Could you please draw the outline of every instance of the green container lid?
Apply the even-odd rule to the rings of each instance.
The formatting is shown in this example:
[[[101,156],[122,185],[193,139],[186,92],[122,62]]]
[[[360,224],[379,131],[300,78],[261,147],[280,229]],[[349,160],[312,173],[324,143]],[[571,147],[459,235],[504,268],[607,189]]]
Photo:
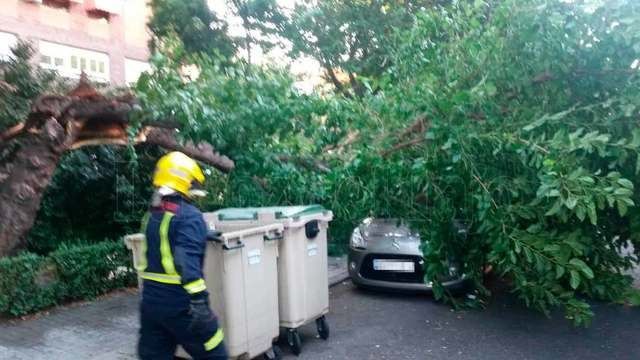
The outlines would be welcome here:
[[[220,221],[247,220],[256,220],[259,213],[274,213],[276,219],[295,218],[305,215],[316,214],[316,213],[321,214],[327,211],[322,205],[301,205],[299,206],[285,206],[263,207],[237,208],[227,208],[218,210],[215,213]]]

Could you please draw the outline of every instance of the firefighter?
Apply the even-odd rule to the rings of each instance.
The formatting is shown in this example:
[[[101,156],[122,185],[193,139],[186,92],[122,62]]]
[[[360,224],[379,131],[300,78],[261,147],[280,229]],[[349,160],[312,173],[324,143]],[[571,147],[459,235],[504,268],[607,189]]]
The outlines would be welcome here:
[[[200,166],[192,159],[180,152],[172,152],[162,157],[157,163],[153,179],[155,190],[150,207],[142,222],[142,231],[147,235],[137,269],[143,281],[143,287],[140,314],[141,326],[138,353],[142,360],[173,360],[177,345],[181,345],[193,359],[228,359],[223,341],[224,335],[216,317],[209,307],[208,294],[202,271],[206,244],[207,228],[201,212],[192,202],[193,197],[206,195],[202,188],[205,178]]]

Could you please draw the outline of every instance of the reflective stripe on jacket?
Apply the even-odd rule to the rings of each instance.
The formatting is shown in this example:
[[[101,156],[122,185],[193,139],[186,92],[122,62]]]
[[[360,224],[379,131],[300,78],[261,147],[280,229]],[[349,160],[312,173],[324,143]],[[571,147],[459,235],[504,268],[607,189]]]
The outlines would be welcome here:
[[[145,286],[143,292],[143,300],[150,297],[161,302],[164,297],[170,298],[176,295],[176,285],[180,285],[180,292],[191,295],[206,291],[206,285],[203,278],[202,269],[206,245],[206,225],[200,211],[187,200],[180,196],[170,196],[164,198],[160,207],[152,208],[143,218],[142,229],[146,235],[146,240],[142,245],[137,269],[139,276],[145,280]],[[152,290],[146,291],[148,281]]]

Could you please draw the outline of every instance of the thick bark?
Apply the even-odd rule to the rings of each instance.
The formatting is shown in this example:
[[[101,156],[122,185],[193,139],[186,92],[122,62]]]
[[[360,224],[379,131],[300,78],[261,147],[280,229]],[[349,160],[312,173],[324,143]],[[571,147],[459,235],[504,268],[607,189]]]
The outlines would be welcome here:
[[[25,129],[25,124],[23,123],[19,123],[9,128],[2,133],[0,135],[0,144],[4,144],[3,143],[8,141],[22,133]]]
[[[16,141],[15,148],[0,167],[0,256],[14,253],[18,249],[24,245],[26,235],[34,223],[44,192],[52,177],[62,153],[65,138],[63,127],[53,118],[46,120],[41,132]]]
[[[138,142],[142,142],[157,145],[168,150],[180,151],[193,158],[213,166],[223,172],[229,172],[234,169],[235,163],[231,159],[226,156],[219,154],[209,143],[201,143],[196,145],[192,143],[181,144],[177,141],[175,129],[158,128],[154,127],[147,127],[138,138]]]

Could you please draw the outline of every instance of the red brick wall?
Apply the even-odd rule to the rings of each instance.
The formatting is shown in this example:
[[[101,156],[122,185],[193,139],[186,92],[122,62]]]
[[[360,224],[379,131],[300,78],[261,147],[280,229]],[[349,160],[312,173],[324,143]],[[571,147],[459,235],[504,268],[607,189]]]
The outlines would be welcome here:
[[[103,34],[101,29],[93,28],[90,36],[88,28],[95,25],[95,20],[90,19],[87,15],[83,4],[71,2],[71,6],[67,9],[55,9],[39,4],[30,3],[20,0],[0,0],[0,31],[13,33],[22,39],[31,40],[37,48],[38,40],[44,40],[80,48],[107,53],[110,58],[110,77],[113,84],[124,84],[125,80],[124,62],[126,58],[146,61],[149,57],[148,49],[142,44],[130,44],[125,41],[126,30],[121,16],[110,16],[108,27],[109,31]],[[146,17],[140,16],[140,22],[146,22]]]

